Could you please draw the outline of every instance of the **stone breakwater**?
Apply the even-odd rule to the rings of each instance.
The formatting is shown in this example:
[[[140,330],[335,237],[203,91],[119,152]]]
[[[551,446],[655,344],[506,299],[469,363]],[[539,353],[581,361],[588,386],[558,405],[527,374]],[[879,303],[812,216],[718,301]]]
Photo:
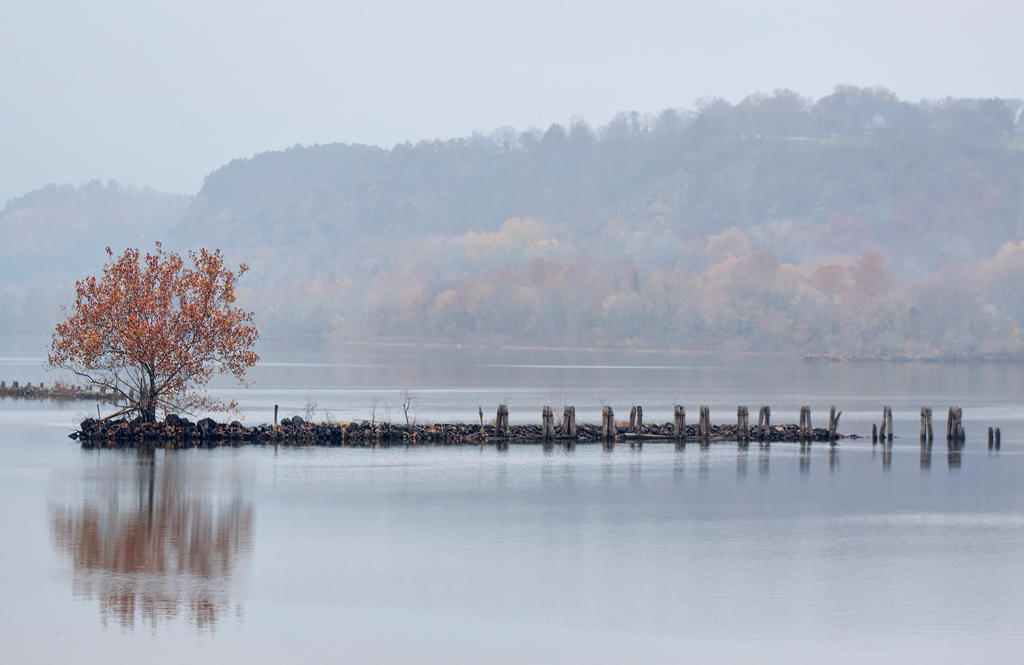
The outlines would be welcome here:
[[[36,385],[29,383],[22,384],[17,381],[12,381],[10,385],[5,380],[0,382],[0,398],[5,397],[27,399],[43,399],[112,402],[117,402],[114,393],[94,390],[83,386],[65,384],[59,382],[47,388],[42,382]]]
[[[630,431],[626,425],[617,426],[613,436],[605,436],[601,426],[582,423],[576,426],[576,436],[544,435],[542,425],[510,425],[499,433],[493,425],[461,424],[412,425],[356,423],[313,423],[304,421],[301,417],[284,418],[278,426],[264,425],[248,427],[237,421],[225,424],[206,418],[193,422],[175,415],[169,415],[163,422],[151,423],[124,419],[100,421],[91,418],[81,422],[79,430],[69,435],[87,448],[136,447],[180,448],[232,446],[246,444],[344,446],[411,445],[462,445],[488,443],[503,444],[558,442],[564,444],[621,441],[679,441],[688,439],[702,441],[726,441],[747,440],[776,442],[829,441],[829,430],[822,428],[812,429],[801,437],[798,425],[775,425],[751,431],[749,436],[740,438],[738,425],[711,425],[707,435],[698,435],[698,425],[686,426],[685,435],[677,435],[673,423],[643,425]],[[857,438],[837,434],[836,438]]]

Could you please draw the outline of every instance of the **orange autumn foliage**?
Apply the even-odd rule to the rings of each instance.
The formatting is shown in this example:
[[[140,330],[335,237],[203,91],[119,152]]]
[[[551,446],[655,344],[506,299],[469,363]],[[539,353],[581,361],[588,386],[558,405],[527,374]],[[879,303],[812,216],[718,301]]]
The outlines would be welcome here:
[[[106,251],[110,259],[99,278],[91,276],[76,282],[76,298],[69,318],[55,326],[48,363],[54,367],[69,370],[96,386],[112,391],[124,401],[123,413],[135,413],[147,421],[155,421],[157,408],[169,412],[193,413],[203,410],[227,410],[235,406],[210,399],[202,390],[215,373],[231,374],[241,381],[259,357],[251,350],[258,336],[251,313],[234,306],[236,281],[248,270],[243,262],[236,273],[225,267],[221,252],[203,249],[188,254],[191,266],[176,252],[165,251],[158,242],[155,253],[140,254],[139,250],[128,248],[117,260],[108,246]]]

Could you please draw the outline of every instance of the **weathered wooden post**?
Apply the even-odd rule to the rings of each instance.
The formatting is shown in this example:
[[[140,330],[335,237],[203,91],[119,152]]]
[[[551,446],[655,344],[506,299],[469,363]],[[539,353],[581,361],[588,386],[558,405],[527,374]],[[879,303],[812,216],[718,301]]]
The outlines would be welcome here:
[[[949,409],[947,420],[947,440],[958,441],[962,442],[965,438],[965,434],[962,419],[962,407],[954,406]]]
[[[643,425],[643,415],[642,406],[637,405],[632,407],[631,406],[629,425],[629,433],[642,433]]]
[[[988,427],[987,436],[988,449],[991,450],[994,448],[994,427]]]
[[[506,437],[508,434],[508,407],[504,404],[498,405],[495,424],[495,435],[499,437]]]
[[[698,436],[704,439],[710,438],[711,432],[710,416],[709,405],[702,405],[700,409],[698,428]]]
[[[562,432],[561,433],[563,437],[577,438],[577,429],[575,417],[575,410],[574,406],[566,406],[563,410]]]
[[[674,434],[676,439],[682,439],[686,437],[686,416],[685,407],[677,404],[678,405],[674,405]]]
[[[887,441],[890,442],[893,440],[893,436],[892,411],[891,406],[886,406],[885,409],[886,424],[887,430]]]
[[[996,450],[999,450],[1001,446],[1001,437],[1000,428],[996,426],[995,431],[995,441],[994,445]]]
[[[611,406],[604,406],[602,410],[602,437],[606,440],[613,438],[616,434],[616,430],[613,410]]]
[[[737,436],[739,440],[744,441],[749,439],[749,427],[748,406],[737,406]]]
[[[872,423],[872,441],[873,445],[878,444],[878,427],[876,423]]]
[[[841,411],[836,412],[836,408],[833,404],[830,408],[829,421],[829,441],[835,441],[837,437],[838,424],[842,413]]]
[[[810,436],[811,428],[811,423],[810,410],[809,406],[802,406],[800,410],[798,432],[799,437],[802,441]]]
[[[759,415],[758,426],[761,439],[763,441],[768,438],[770,427],[770,419],[771,411],[769,406],[764,405],[760,408]]]
[[[278,425],[278,415],[279,407],[276,403],[274,406],[274,415],[273,420],[275,429]]]
[[[922,407],[920,417],[920,441],[931,441],[931,432],[932,428],[931,424],[932,410],[928,407]]]
[[[542,414],[541,435],[546,440],[552,439],[554,435],[553,409],[549,406],[546,405],[542,407]]]

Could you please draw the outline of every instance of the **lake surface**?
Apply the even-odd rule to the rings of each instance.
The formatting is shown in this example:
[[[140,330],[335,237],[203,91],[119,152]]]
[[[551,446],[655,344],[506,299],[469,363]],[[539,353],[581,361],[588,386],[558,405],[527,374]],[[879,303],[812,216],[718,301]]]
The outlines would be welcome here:
[[[276,663],[300,660],[390,663],[669,662],[696,660],[771,662],[1010,662],[1024,648],[1024,367],[1019,365],[815,364],[779,357],[344,347],[331,354],[271,358],[253,371],[248,390],[218,385],[217,394],[238,398],[247,423],[268,421],[273,410],[346,420],[375,417],[403,421],[402,394],[413,395],[410,419],[476,421],[478,406],[492,419],[498,402],[509,404],[511,422],[538,422],[542,405],[574,404],[580,421],[597,422],[604,403],[621,416],[640,403],[647,421],[669,421],[674,401],[686,405],[693,419],[700,404],[710,404],[713,422],[733,422],[738,404],[771,404],[774,422],[796,422],[800,405],[811,405],[815,425],[823,425],[829,404],[842,409],[841,431],[868,435],[884,404],[892,405],[897,437],[889,450],[863,439],[830,445],[653,443],[544,449],[540,446],[360,449],[251,447],[166,452],[84,451],[66,436],[96,405],[0,400],[0,527],[5,535],[0,553],[0,657],[4,662],[129,661],[175,663],[219,660]],[[0,378],[52,382],[39,358],[0,357]],[[942,435],[949,405],[963,405],[968,440],[962,451],[949,451]],[[922,405],[933,406],[938,437],[929,451],[918,443],[918,414]],[[1002,450],[989,452],[984,435],[989,425],[1002,427]]]

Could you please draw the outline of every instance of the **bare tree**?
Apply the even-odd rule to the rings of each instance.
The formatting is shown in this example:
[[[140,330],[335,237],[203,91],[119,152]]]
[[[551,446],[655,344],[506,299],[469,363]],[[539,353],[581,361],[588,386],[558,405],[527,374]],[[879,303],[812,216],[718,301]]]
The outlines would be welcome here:
[[[315,414],[315,410],[317,409],[317,402],[307,395],[305,404],[303,410],[304,418],[307,422],[311,422]]]
[[[380,404],[381,397],[377,394],[373,394],[371,398],[370,405],[370,421],[371,425],[376,425],[376,415],[378,407]]]
[[[406,426],[410,426],[410,409],[413,402],[416,398],[409,390],[405,389],[402,394],[402,407],[405,419]]]

